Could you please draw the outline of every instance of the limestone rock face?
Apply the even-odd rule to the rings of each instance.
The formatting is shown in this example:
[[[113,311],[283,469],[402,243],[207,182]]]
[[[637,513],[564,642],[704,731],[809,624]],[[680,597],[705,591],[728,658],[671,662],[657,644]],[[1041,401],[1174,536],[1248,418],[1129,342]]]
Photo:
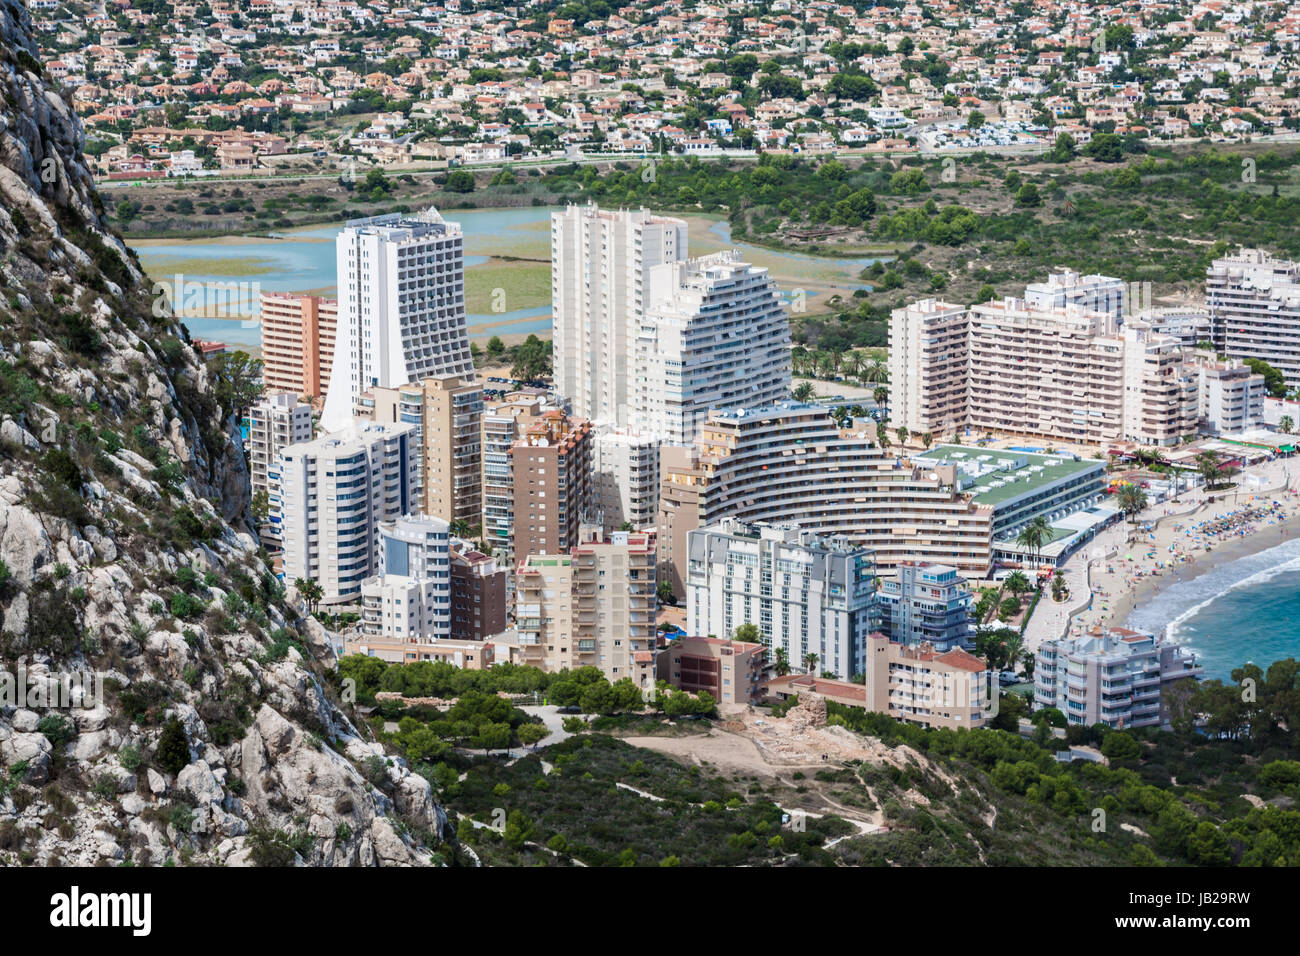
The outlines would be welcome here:
[[[428,783],[396,760],[367,779],[364,760],[384,752],[341,710],[328,686],[334,659],[332,637],[268,571],[251,523],[249,477],[235,413],[222,409],[212,374],[174,317],[159,309],[134,255],[109,228],[82,151],[85,134],[65,94],[44,77],[28,14],[20,0],[0,0],[0,368],[0,667],[7,681],[0,699],[1,865],[185,864],[238,866],[291,860],[302,865],[429,865],[433,846],[455,839]]]

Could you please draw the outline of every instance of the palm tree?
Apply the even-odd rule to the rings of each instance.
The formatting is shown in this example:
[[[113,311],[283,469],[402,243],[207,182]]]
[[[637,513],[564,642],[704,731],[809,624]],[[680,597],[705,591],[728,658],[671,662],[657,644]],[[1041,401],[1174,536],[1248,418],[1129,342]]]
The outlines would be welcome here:
[[[1217,453],[1207,451],[1196,454],[1195,461],[1197,467],[1204,479],[1207,490],[1211,490],[1215,485],[1221,474],[1221,467]]]
[[[1041,554],[1041,549],[1050,537],[1050,526],[1045,516],[1039,515],[1030,520],[1017,536],[1016,543],[1027,550],[1037,559]]]
[[[866,360],[861,354],[855,351],[851,351],[845,355],[843,366],[845,374],[851,378],[860,379],[863,372],[866,366]]]
[[[1294,421],[1291,416],[1287,415],[1281,418],[1279,422],[1279,431],[1287,435],[1291,434],[1294,427]]]
[[[1057,570],[1052,580],[1052,595],[1054,600],[1059,602],[1064,599],[1066,588],[1066,583],[1063,571]]]
[[[1135,521],[1137,515],[1147,507],[1147,495],[1139,486],[1132,484],[1126,484],[1121,487],[1117,494],[1117,501],[1121,510],[1127,517],[1130,522]]]
[[[816,396],[816,390],[814,385],[809,380],[803,380],[792,391],[792,396],[796,401],[803,402],[808,402]]]
[[[299,577],[295,580],[294,586],[307,604],[309,613],[315,613],[323,596],[323,587],[313,580]]]
[[[887,426],[881,421],[877,426],[876,432],[878,445],[882,448],[889,448],[890,442]]]
[[[466,539],[472,535],[473,529],[469,522],[463,519],[457,519],[450,523],[449,530],[451,535],[459,538]]]
[[[1004,583],[1005,589],[1018,598],[1030,589],[1030,583],[1024,574],[1020,571],[1016,571],[1007,577]]]
[[[878,384],[883,384],[888,382],[888,372],[887,367],[878,357],[873,359],[861,372],[862,381]]]
[[[815,653],[807,653],[804,657],[805,672],[809,674],[815,673],[814,672],[820,656]]]
[[[794,374],[799,375],[805,375],[810,363],[810,354],[805,346],[799,345],[791,349],[791,363]]]
[[[1023,636],[1018,630],[1010,629],[1004,635],[1005,658],[1008,668],[1014,670],[1023,650]]]
[[[774,665],[775,673],[779,676],[784,676],[790,673],[790,665],[787,651],[783,648],[779,647],[775,649],[775,661]]]
[[[933,436],[931,432],[928,431],[921,433],[920,437],[923,447],[927,450],[931,447],[933,440]]]
[[[905,427],[901,426],[896,430],[900,445],[905,445],[910,435],[909,430]]]
[[[889,394],[888,389],[882,386],[877,386],[873,391],[873,398],[878,407],[887,412],[887,402]]]

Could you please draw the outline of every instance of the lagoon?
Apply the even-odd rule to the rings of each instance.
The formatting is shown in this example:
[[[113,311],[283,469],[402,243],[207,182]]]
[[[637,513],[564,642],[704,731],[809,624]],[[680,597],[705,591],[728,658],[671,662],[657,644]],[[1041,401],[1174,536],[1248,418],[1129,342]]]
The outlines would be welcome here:
[[[342,225],[325,225],[257,236],[233,236],[194,240],[142,240],[132,243],[147,273],[156,282],[173,286],[180,275],[186,283],[228,284],[237,281],[255,290],[310,293],[331,296],[336,292],[335,238]],[[862,270],[878,260],[870,257],[842,258],[815,256],[731,241],[729,222],[711,217],[687,216],[690,227],[690,253],[697,256],[735,247],[751,263],[767,268],[788,302],[799,289],[805,293],[809,309],[816,310],[831,295],[849,295],[855,289],[869,287],[859,278]],[[466,284],[501,281],[502,264],[516,259],[548,264],[550,256],[550,213],[560,207],[522,207],[502,209],[446,210],[446,219],[460,223],[465,236]],[[190,334],[246,347],[260,347],[259,307],[255,291],[225,317],[185,317]],[[523,307],[498,313],[471,313],[466,319],[472,333],[550,333],[550,302],[539,302],[535,290],[531,302],[527,295],[514,295]]]

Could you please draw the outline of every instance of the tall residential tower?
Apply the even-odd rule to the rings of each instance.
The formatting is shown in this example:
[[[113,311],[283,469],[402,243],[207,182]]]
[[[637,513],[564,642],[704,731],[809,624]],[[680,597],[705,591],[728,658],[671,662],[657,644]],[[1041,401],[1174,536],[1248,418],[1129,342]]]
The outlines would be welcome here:
[[[433,208],[414,216],[392,215],[349,221],[337,237],[338,316],[334,360],[321,426],[327,433],[349,425],[357,397],[374,386],[391,388],[433,376],[450,375],[473,377],[473,367],[466,328],[462,231],[458,224],[446,222]]]
[[[554,372],[556,391],[570,400],[573,414],[617,426],[629,425],[631,414],[631,361],[644,310],[650,267],[686,257],[687,227],[683,220],[653,215],[648,210],[602,210],[593,205],[570,207],[551,216]]]

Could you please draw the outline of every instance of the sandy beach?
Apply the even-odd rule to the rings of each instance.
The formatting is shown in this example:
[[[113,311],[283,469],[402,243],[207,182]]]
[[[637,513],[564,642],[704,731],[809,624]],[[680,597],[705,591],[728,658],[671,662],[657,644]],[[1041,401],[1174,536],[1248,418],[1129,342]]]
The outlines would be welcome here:
[[[1178,500],[1158,503],[1144,511],[1135,522],[1112,526],[1070,558],[1062,567],[1072,590],[1069,599],[1056,607],[1045,598],[1026,631],[1026,647],[1034,650],[1042,641],[1059,636],[1068,627],[1071,634],[1080,634],[1100,625],[1122,625],[1136,607],[1174,582],[1191,580],[1219,566],[1272,547],[1300,535],[1300,497],[1296,490],[1300,463],[1285,459],[1250,467],[1249,474],[1263,479],[1259,490],[1240,487],[1207,495],[1203,488],[1180,495]],[[1069,611],[1087,602],[1086,606],[1069,617]]]

